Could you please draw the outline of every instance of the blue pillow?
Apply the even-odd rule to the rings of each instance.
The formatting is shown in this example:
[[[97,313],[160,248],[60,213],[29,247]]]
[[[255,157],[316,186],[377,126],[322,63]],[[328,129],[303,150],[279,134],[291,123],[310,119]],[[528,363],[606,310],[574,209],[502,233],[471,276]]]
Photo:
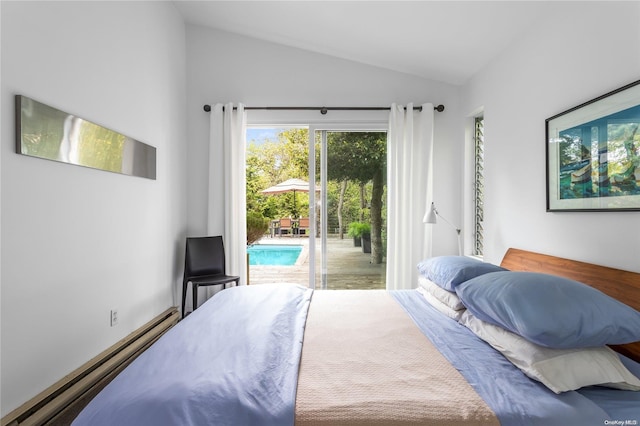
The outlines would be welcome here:
[[[470,312],[482,320],[502,327],[521,336],[534,343],[547,347],[560,349],[602,346],[608,344],[622,344],[640,341],[640,312],[622,303],[587,285],[568,279],[542,273],[504,271],[486,274],[463,283],[456,288],[456,292]]]
[[[439,256],[426,259],[418,264],[418,270],[425,277],[439,286],[449,291],[455,291],[455,287],[461,283],[473,278],[490,272],[505,271],[505,269],[493,264],[483,262],[477,259],[461,256]]]

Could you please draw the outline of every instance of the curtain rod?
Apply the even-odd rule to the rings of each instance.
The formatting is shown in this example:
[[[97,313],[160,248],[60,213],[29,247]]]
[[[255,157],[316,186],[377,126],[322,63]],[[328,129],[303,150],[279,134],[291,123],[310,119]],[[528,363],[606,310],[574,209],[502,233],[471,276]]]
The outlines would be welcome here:
[[[390,107],[244,107],[245,110],[319,110],[324,116],[330,110],[353,111],[360,111],[386,110],[390,110]],[[434,107],[434,111],[442,112],[446,108],[441,104]],[[204,107],[204,111],[209,112],[211,111],[211,106],[205,103]],[[422,111],[422,106],[414,106],[414,110]],[[237,110],[237,107],[233,108]]]

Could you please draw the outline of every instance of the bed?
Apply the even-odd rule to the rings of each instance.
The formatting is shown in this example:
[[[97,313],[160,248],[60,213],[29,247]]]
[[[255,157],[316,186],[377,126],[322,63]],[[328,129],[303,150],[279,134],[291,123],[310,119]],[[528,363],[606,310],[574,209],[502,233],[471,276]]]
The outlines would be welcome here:
[[[431,258],[418,265],[425,286],[408,291],[358,290],[315,291],[290,284],[243,286],[221,291],[173,328],[113,380],[75,419],[73,426],[126,425],[438,425],[446,423],[472,425],[532,425],[615,424],[638,425],[640,417],[640,355],[640,321],[640,274],[514,249],[509,249],[500,266],[474,262],[471,267],[457,267],[469,258],[440,257],[434,266]],[[508,297],[509,285],[502,282],[542,277],[583,283],[598,290],[598,297],[611,297],[595,306],[609,322],[623,317],[619,328],[607,326],[593,334],[581,323],[577,333],[546,335],[540,332],[545,317],[527,329],[510,317],[534,308],[538,292],[487,316],[497,306],[483,306],[482,292],[501,291]],[[565,369],[545,361],[540,378],[504,341],[507,337],[537,348],[535,353],[561,353]],[[616,366],[616,379],[590,379],[604,367],[593,368],[591,351]],[[560,313],[570,315],[565,327],[578,318],[567,306],[579,299],[573,296]],[[580,373],[565,380],[564,371],[587,361]],[[441,276],[454,277],[436,285],[445,291],[441,299],[433,285]],[[615,353],[600,342],[616,341]],[[586,385],[581,381],[587,377],[598,385]],[[561,295],[552,297],[554,303],[563,300]],[[543,339],[560,340],[549,344]]]

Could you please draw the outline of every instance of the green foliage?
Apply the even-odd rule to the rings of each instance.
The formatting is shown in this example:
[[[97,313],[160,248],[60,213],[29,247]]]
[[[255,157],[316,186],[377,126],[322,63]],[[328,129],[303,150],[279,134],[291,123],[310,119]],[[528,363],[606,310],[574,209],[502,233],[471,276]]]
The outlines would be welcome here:
[[[340,181],[346,179],[362,183],[366,183],[372,179],[377,171],[386,170],[386,132],[330,132],[328,136],[327,162],[328,166],[328,179]]]
[[[350,222],[348,229],[348,235],[351,237],[361,237],[364,235],[369,235],[371,232],[371,228],[370,224],[361,222]]]
[[[260,144],[251,142],[247,148],[246,159],[247,211],[259,211],[264,217],[271,218],[308,216],[309,199],[308,194],[299,192],[295,193],[295,209],[294,204],[293,193],[270,195],[262,194],[260,191],[291,178],[299,178],[308,181],[308,129],[288,129],[278,133],[278,140],[270,141]]]
[[[281,166],[283,171],[286,175],[283,180],[294,178],[308,179],[308,129],[304,128],[294,128],[283,131],[279,135],[280,146],[284,148],[282,154],[283,156]]]
[[[246,217],[247,235],[247,245],[250,245],[257,241],[261,239],[268,229],[269,223],[269,219],[263,217],[261,213],[253,211],[255,212],[248,212]]]

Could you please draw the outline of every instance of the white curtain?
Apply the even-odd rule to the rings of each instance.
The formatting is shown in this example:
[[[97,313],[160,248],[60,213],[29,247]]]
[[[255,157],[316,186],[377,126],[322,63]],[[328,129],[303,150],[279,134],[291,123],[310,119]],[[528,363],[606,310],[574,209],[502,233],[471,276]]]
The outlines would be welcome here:
[[[417,263],[431,255],[431,227],[423,222],[423,218],[432,199],[432,177],[433,125],[434,111],[432,103],[422,104],[422,112],[413,111],[413,104],[409,104],[405,107],[393,104],[390,110],[388,140],[388,218],[387,266],[386,285],[389,290],[416,288],[417,284]]]
[[[224,219],[223,239],[225,247],[227,274],[240,276],[240,285],[246,284],[246,190],[245,155],[246,113],[242,104],[234,105],[230,103],[225,105],[217,104],[212,107],[210,118],[208,223],[208,235],[219,235],[219,227],[216,222],[222,212]],[[218,205],[214,194],[219,191],[224,191],[224,205]],[[215,170],[222,166],[223,181],[219,182],[215,177],[220,175]],[[220,150],[222,146],[223,157],[221,162],[216,157]]]

